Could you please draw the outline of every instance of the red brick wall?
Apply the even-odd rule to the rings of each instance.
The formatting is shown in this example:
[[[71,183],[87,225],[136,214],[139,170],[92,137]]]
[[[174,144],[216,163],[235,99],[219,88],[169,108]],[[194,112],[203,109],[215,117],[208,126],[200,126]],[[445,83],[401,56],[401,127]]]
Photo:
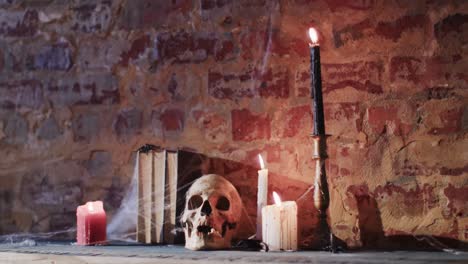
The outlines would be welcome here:
[[[147,0],[46,2],[42,1],[0,0],[0,216],[0,233],[24,231],[34,232],[63,229],[70,226],[77,205],[91,199],[103,199],[111,215],[118,205],[132,174],[134,156],[132,152],[145,143],[169,147],[185,147],[216,157],[256,165],[256,154],[262,153],[271,172],[308,186],[313,180],[314,166],[311,158],[312,146],[309,137],[312,127],[307,29],[313,25],[320,33],[326,128],[330,135],[328,169],[331,198],[330,214],[332,230],[351,247],[367,246],[384,236],[425,234],[468,241],[468,208],[466,203],[468,146],[467,73],[468,5],[467,1],[425,1],[251,0],[153,1]],[[293,196],[285,188],[285,197]]]

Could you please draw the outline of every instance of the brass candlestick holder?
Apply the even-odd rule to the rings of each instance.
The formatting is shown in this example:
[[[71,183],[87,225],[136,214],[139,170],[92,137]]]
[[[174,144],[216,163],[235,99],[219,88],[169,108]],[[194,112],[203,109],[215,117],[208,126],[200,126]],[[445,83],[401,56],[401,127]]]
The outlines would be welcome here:
[[[313,158],[316,163],[316,169],[314,183],[314,187],[313,198],[315,206],[319,212],[317,229],[316,235],[319,240],[319,247],[322,249],[332,249],[333,245],[330,229],[327,219],[327,211],[330,202],[329,191],[326,173],[325,161],[328,157],[327,152],[327,147],[326,143],[327,139],[330,135],[325,134],[321,135],[312,134],[311,136],[314,141],[314,149]]]

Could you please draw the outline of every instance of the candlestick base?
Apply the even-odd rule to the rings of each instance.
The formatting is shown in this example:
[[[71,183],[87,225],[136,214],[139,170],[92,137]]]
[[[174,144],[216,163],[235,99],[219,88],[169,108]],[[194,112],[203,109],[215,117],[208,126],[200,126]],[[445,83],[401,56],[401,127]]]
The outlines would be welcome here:
[[[313,195],[314,205],[318,212],[318,222],[316,231],[316,235],[318,242],[317,249],[324,250],[322,249],[330,248],[331,244],[330,235],[330,228],[327,219],[327,212],[329,205],[329,189],[326,175],[325,160],[328,158],[326,140],[332,135],[322,134],[324,135],[311,134],[311,136],[314,141],[314,149],[312,157],[316,162],[316,170],[314,182],[314,191]]]

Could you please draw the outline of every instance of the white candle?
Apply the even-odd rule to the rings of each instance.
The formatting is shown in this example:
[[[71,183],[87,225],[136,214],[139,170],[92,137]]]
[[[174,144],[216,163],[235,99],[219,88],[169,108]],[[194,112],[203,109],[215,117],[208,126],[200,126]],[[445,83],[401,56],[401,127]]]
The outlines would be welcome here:
[[[265,206],[262,211],[263,236],[263,240],[269,247],[270,251],[285,250],[297,250],[298,245],[297,240],[297,205],[295,201],[288,201],[282,202],[276,192],[273,192],[275,203],[274,205]]]
[[[265,169],[265,166],[261,155],[259,154],[258,156],[260,164],[261,169],[258,172],[258,183],[257,206],[257,220],[256,237],[257,239],[262,240],[262,208],[267,205],[268,183],[268,169]]]

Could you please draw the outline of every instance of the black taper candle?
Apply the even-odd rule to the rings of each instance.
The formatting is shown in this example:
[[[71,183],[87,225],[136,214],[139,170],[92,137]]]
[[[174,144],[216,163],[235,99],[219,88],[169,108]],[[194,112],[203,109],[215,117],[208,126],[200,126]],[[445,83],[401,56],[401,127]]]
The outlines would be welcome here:
[[[313,106],[314,130],[313,133],[315,135],[325,135],[325,131],[324,112],[323,108],[322,87],[321,73],[320,58],[320,47],[317,45],[310,45],[310,61],[311,83],[311,95],[314,103]]]
[[[311,95],[313,100],[313,106],[314,128],[312,135],[314,142],[314,149],[313,158],[316,162],[316,166],[314,182],[314,191],[313,195],[314,205],[319,212],[318,217],[317,232],[315,237],[319,240],[318,248],[323,249],[330,246],[333,247],[331,237],[330,227],[327,218],[327,211],[329,206],[330,200],[327,180],[325,162],[328,156],[327,151],[326,140],[328,135],[325,134],[325,125],[323,104],[322,91],[322,87],[320,57],[320,46],[317,44],[318,38],[317,32],[313,28],[309,28],[309,33],[312,43],[310,47]]]

